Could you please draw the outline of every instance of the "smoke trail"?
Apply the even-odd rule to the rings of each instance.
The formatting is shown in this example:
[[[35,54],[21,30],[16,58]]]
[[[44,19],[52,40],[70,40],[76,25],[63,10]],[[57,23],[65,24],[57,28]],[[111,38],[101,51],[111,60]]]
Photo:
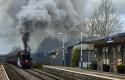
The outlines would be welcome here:
[[[73,29],[77,24],[77,13],[74,8],[72,2],[69,0],[29,0],[28,4],[22,7],[21,11],[17,14],[17,17],[19,21],[19,27],[17,28],[20,28],[20,32],[22,33],[23,39],[25,35],[26,38],[26,36],[25,32],[26,34],[27,32],[31,35],[38,30],[40,30],[44,32],[47,30],[48,31],[49,31],[53,30],[54,31],[47,35],[54,34],[55,34],[59,32],[59,31],[62,32],[67,32]],[[28,39],[28,40],[24,40],[26,45],[28,41],[30,37],[24,39]]]
[[[22,38],[24,44],[24,48],[27,52],[28,48],[27,50],[28,47],[28,44],[27,44],[29,41],[29,36],[30,36],[29,32],[28,32],[24,33],[24,34]]]

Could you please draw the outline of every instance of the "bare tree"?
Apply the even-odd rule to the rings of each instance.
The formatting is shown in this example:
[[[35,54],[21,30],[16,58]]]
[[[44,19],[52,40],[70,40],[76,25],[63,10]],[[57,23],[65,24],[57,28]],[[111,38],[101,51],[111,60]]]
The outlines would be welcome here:
[[[120,20],[120,16],[119,18],[118,14],[115,13],[116,9],[113,3],[112,4],[112,0],[102,0],[100,4],[93,14],[86,23],[87,23],[87,25],[89,28],[89,30],[91,34],[91,36],[97,36],[102,37],[107,36],[112,34],[117,33],[121,30],[122,24]]]

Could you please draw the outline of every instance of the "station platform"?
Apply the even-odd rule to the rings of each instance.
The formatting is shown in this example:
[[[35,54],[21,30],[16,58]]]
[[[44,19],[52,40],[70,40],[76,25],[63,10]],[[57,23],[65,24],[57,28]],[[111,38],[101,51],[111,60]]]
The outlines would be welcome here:
[[[9,79],[5,70],[3,65],[0,65],[0,80],[9,80]]]
[[[92,70],[87,70],[80,68],[69,67],[57,66],[43,66],[46,68],[54,69],[64,71],[73,73],[81,75],[86,75],[92,77],[101,78],[99,79],[93,79],[96,80],[103,80],[101,79],[108,80],[125,80],[125,74],[119,74],[111,72],[107,72]],[[90,78],[90,80],[91,80],[91,79]]]

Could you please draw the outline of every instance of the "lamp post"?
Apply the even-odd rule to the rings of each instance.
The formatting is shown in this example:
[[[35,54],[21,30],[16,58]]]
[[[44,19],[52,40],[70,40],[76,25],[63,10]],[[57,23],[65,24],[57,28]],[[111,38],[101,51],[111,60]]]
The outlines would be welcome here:
[[[87,69],[89,69],[89,57],[90,59],[89,55],[89,51],[88,54],[88,60],[87,65]]]
[[[82,40],[83,42],[83,35],[82,31],[78,30],[74,30],[76,31],[80,31],[80,45],[81,43],[80,47],[81,45],[80,52],[81,50],[80,55],[80,60],[79,65],[82,69],[83,67],[83,56],[82,52],[83,54],[82,48],[83,50]]]
[[[63,60],[63,67],[65,64],[64,53],[64,34],[63,33],[59,33],[59,35],[62,35],[62,45],[63,57],[62,62]]]
[[[80,62],[80,66],[82,69],[83,65],[83,55],[82,52],[83,54],[82,49],[83,47],[82,42],[83,38],[82,37],[83,33],[82,35],[82,30],[81,33],[81,49]]]

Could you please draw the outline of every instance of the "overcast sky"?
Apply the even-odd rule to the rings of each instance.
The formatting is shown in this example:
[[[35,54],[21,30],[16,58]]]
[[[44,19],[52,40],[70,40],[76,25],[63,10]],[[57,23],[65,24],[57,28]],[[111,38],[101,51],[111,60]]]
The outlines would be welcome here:
[[[18,46],[22,46],[21,37],[19,37],[20,35],[18,29],[16,29],[17,21],[16,21],[14,16],[16,16],[16,12],[17,13],[21,6],[25,4],[27,0],[0,0],[0,54],[6,54],[13,48],[11,47]],[[97,7],[98,3],[99,5],[100,0],[71,0],[75,9],[77,12],[79,16],[80,21],[81,20],[85,20],[84,19],[92,14],[93,10],[93,8]],[[123,26],[125,25],[125,0],[112,0],[114,4],[115,4],[117,9],[117,13],[120,15],[121,19],[123,22],[124,23]],[[125,32],[125,28],[124,26],[122,32]]]

